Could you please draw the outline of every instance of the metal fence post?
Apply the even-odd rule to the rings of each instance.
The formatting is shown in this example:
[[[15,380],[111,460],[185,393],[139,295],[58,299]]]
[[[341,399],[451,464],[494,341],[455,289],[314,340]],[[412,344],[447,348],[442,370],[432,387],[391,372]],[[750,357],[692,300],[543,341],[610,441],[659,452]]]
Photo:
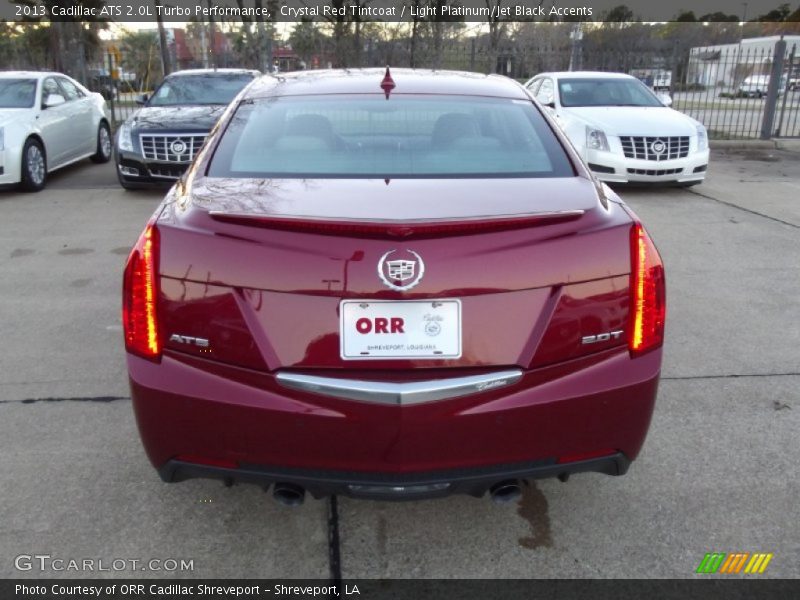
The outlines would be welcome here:
[[[475,54],[476,50],[475,45],[475,38],[473,37],[471,38],[470,61],[470,71],[475,71]]]
[[[112,128],[116,130],[116,123],[117,123],[115,111],[114,92],[112,87],[112,92],[108,101],[111,117]],[[115,67],[114,62],[114,57],[111,51],[107,53],[108,63],[108,73],[113,83],[114,79],[113,75]]]
[[[764,116],[761,129],[761,140],[769,140],[772,136],[773,128],[775,117],[778,94],[780,87],[786,50],[786,40],[780,39],[775,45],[765,107]]]
[[[787,78],[785,85],[783,87],[783,97],[780,115],[778,119],[778,124],[775,130],[775,137],[781,137],[781,131],[785,116],[787,101],[790,90],[790,83],[794,73],[794,63],[796,48],[796,44],[793,44],[789,60],[789,66]]]

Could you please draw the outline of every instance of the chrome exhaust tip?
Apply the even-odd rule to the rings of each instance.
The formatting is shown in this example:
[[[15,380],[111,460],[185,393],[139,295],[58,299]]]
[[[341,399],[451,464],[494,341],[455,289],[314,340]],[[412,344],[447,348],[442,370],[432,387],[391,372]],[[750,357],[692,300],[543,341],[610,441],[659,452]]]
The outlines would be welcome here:
[[[305,490],[301,487],[297,485],[289,483],[276,483],[273,487],[273,498],[279,503],[285,506],[296,507],[303,504],[305,496]]]
[[[496,503],[501,504],[512,502],[521,497],[522,492],[519,480],[505,480],[493,485],[489,490],[491,500]]]

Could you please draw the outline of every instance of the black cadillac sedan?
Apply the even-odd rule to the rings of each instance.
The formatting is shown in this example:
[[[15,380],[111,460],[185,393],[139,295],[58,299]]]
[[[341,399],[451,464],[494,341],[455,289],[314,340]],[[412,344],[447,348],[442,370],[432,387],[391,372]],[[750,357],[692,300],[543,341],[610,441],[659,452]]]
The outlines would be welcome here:
[[[195,69],[175,72],[164,79],[151,96],[145,94],[137,98],[137,102],[144,105],[121,125],[117,134],[115,152],[118,179],[123,188],[132,189],[171,184],[183,174],[203,144],[207,135],[231,100],[249,83],[261,74],[257,71],[241,69]]]

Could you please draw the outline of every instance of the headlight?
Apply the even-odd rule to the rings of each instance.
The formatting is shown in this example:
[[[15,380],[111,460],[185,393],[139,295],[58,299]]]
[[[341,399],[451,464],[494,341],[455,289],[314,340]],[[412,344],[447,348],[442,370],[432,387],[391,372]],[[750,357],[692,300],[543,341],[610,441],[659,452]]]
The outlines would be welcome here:
[[[118,135],[117,143],[120,150],[129,151],[134,151],[132,140],[131,131],[131,127],[130,123],[126,122],[121,125],[119,130]]]
[[[586,146],[590,149],[609,151],[609,145],[605,133],[601,130],[592,128],[588,126],[586,128]]]
[[[708,149],[708,141],[706,128],[703,125],[699,124],[697,125],[698,147],[698,151],[702,151]]]
[[[0,151],[4,151],[4,128],[0,126]]]

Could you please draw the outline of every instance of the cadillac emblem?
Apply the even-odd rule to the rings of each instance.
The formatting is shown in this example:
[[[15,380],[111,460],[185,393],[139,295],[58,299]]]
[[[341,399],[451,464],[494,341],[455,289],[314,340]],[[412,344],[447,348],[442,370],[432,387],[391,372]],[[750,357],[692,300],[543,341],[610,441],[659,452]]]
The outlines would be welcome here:
[[[666,145],[664,141],[660,139],[656,139],[651,144],[650,148],[653,153],[658,156],[662,155],[667,149]]]
[[[383,255],[378,263],[378,274],[382,282],[391,289],[399,291],[406,291],[416,286],[422,278],[425,268],[424,263],[420,255],[411,250],[405,250],[405,256],[401,255],[393,256],[391,260],[387,260],[391,255],[395,254],[398,250],[390,250]]]
[[[181,140],[174,140],[170,145],[170,150],[173,155],[179,156],[185,153],[187,149],[187,144]]]

